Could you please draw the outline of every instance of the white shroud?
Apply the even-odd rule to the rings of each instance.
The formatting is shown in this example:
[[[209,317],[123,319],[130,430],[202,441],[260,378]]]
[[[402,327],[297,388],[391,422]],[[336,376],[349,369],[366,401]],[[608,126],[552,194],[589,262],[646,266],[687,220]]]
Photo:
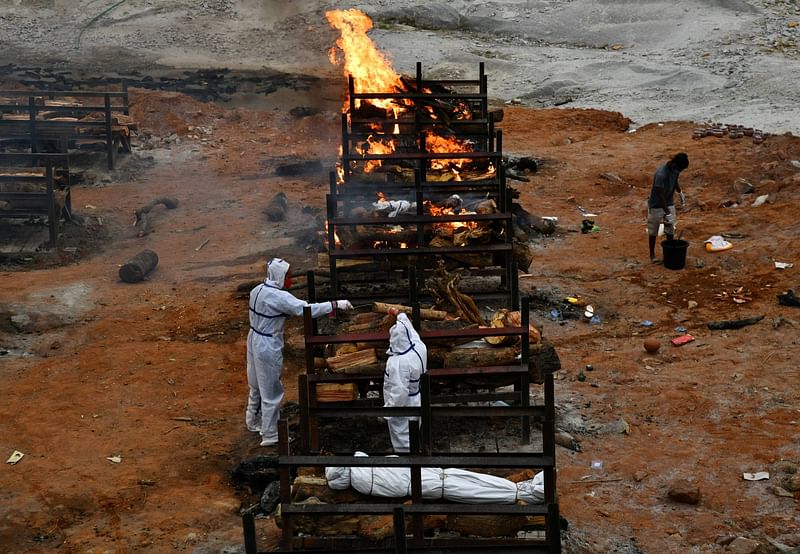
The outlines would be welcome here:
[[[439,499],[468,504],[511,504],[521,501],[530,504],[538,504],[544,502],[544,480],[542,472],[537,473],[532,479],[517,483],[504,478],[455,468],[421,468],[422,495],[424,499]],[[409,468],[393,467],[327,467],[324,472],[330,489],[343,490],[351,487],[364,495],[393,498],[401,498],[411,496],[411,476]],[[355,456],[368,456],[362,452],[356,452]]]

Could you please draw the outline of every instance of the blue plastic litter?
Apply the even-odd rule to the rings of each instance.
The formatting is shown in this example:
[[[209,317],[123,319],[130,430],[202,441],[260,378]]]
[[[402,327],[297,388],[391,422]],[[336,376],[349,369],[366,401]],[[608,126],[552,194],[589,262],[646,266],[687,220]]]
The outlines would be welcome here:
[[[561,313],[560,311],[556,309],[552,309],[549,314],[551,319],[553,320],[557,320],[561,318]]]
[[[687,328],[683,326],[678,326],[673,330],[677,333],[685,333],[687,332]]]
[[[589,322],[591,323],[589,324],[598,324],[602,323],[602,318],[598,315],[596,314],[592,316]]]
[[[640,325],[646,327],[651,327],[655,324],[652,321],[648,320],[644,320],[640,322]]]

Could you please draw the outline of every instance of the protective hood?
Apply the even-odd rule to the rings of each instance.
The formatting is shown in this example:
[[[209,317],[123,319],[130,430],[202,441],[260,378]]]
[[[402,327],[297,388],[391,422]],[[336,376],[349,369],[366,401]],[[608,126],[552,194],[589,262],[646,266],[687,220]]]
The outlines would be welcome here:
[[[279,258],[274,258],[267,263],[267,284],[274,286],[278,288],[283,288],[286,275],[288,274],[290,266],[288,262]]]
[[[391,327],[389,339],[390,347],[386,354],[393,355],[399,355],[407,353],[411,348],[420,342],[420,338],[408,317],[405,313],[398,313],[396,323]]]

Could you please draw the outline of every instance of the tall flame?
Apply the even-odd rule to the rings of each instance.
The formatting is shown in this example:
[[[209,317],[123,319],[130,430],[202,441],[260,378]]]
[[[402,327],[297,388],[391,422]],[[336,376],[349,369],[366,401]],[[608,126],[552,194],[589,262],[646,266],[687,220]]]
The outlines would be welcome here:
[[[342,64],[345,76],[352,76],[354,93],[391,93],[404,92],[407,88],[404,82],[367,34],[373,27],[372,20],[359,9],[329,10],[325,15],[331,27],[337,29],[340,34],[335,46],[329,50],[329,59],[333,65]],[[424,103],[416,104],[409,99],[371,99],[363,101],[386,111],[386,122],[394,122],[390,133],[387,127],[377,123],[369,125],[373,132],[365,141],[352,147],[353,151],[362,156],[373,154],[393,154],[402,142],[396,142],[394,135],[401,135],[400,121],[413,121],[402,116],[410,110],[426,110],[429,118],[439,120],[439,112]],[[428,129],[425,133],[425,151],[429,153],[465,153],[474,151],[474,145],[468,140],[442,136]],[[461,180],[460,171],[463,165],[470,162],[469,158],[431,160],[430,167],[435,170],[452,171],[456,180]],[[460,102],[452,109],[450,116],[459,119],[471,119],[471,111],[468,103]],[[369,173],[382,166],[381,160],[366,160],[361,167],[364,173]],[[349,168],[339,167],[338,183],[344,182],[344,170]],[[349,112],[349,99],[343,109],[344,114]],[[361,101],[357,100],[354,104],[356,110],[361,107]],[[430,93],[429,88],[423,87],[423,92]],[[351,161],[351,168],[356,168],[355,162]]]
[[[474,149],[469,141],[450,137],[446,137],[429,132],[426,132],[425,143],[427,151],[433,153],[443,153],[470,152]],[[450,169],[454,167],[459,168],[465,163],[469,163],[469,159],[459,158],[460,159],[433,160],[431,164],[432,169]]]
[[[345,10],[334,10],[326,12],[326,18],[331,26],[341,33],[335,44],[344,55],[344,75],[352,75],[356,92],[395,92],[401,85],[400,75],[395,72],[391,65],[366,33],[373,27],[372,20],[361,11],[353,8]],[[372,100],[371,103],[386,109],[391,109],[392,100]],[[329,58],[332,64],[337,65],[337,51],[332,47],[329,51]]]

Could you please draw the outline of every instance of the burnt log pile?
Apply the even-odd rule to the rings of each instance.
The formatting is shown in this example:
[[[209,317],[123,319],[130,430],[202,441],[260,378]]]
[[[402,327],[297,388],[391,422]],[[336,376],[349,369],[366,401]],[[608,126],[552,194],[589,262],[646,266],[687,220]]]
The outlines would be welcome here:
[[[150,213],[157,205],[163,205],[168,211],[178,207],[178,200],[170,197],[157,197],[145,205],[135,210],[134,215],[134,221],[133,226],[139,227],[137,234],[138,237],[142,237],[152,232],[151,219]]]

